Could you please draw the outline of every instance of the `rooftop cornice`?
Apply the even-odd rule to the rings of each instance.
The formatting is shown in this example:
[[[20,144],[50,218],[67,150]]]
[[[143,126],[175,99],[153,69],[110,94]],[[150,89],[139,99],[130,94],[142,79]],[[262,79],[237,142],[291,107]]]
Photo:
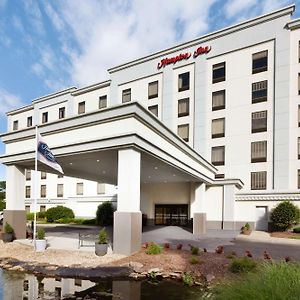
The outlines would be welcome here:
[[[267,14],[262,15],[257,17],[222,29],[202,36],[198,38],[185,43],[180,44],[174,47],[168,48],[141,58],[119,65],[109,69],[108,70],[109,73],[113,73],[118,71],[132,66],[149,60],[157,58],[164,55],[168,55],[171,53],[206,42],[232,33],[238,31],[257,25],[263,23],[276,19],[285,15],[291,15],[295,10],[295,4],[282,8]]]
[[[24,112],[28,111],[33,109],[33,105],[31,104],[29,105],[27,105],[17,109],[10,111],[5,114],[8,116],[13,115]]]
[[[72,87],[53,93],[37,98],[33,100],[32,101],[33,104],[39,103],[56,97],[62,96],[68,94],[70,94],[76,90],[78,89],[75,87]]]
[[[212,185],[216,186],[215,185],[219,186],[230,185],[235,185],[238,189],[242,189],[244,185],[244,183],[239,179],[231,178],[233,179],[216,179],[214,180],[214,184]]]
[[[71,93],[72,96],[76,96],[89,92],[102,88],[110,86],[111,82],[111,80],[107,80],[102,82],[93,84],[85,87],[83,87]]]
[[[300,18],[296,18],[298,19],[295,19],[291,21],[286,24],[286,28],[290,30],[294,30],[300,28]]]

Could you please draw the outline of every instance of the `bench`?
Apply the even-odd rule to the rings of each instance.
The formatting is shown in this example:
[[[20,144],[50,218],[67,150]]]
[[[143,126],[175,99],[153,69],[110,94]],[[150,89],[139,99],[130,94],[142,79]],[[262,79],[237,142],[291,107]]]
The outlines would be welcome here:
[[[94,244],[97,239],[97,234],[91,233],[79,233],[78,245],[78,249],[80,249],[80,247],[88,247],[95,246],[95,244]],[[93,242],[93,244],[89,243],[90,244],[84,244],[84,242]]]

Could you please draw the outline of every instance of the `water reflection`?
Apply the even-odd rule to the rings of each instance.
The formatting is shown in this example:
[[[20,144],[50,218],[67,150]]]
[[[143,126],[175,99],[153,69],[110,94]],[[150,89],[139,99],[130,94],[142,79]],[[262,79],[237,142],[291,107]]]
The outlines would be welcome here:
[[[157,298],[166,300],[170,299],[174,300],[179,299],[191,300],[198,299],[201,294],[199,289],[193,288],[185,288],[182,284],[171,282],[152,283],[145,281],[141,282],[135,281],[122,281],[118,280],[110,281],[101,281],[95,282],[73,278],[49,278],[28,274],[5,271],[0,269],[0,299],[8,300],[15,299],[33,300],[36,299],[82,299],[86,297],[94,299],[130,300],[151,299]]]

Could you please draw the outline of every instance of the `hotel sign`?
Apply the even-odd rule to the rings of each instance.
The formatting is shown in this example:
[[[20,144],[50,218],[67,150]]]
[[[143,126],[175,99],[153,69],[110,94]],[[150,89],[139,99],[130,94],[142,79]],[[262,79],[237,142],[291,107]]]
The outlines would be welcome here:
[[[179,61],[186,60],[188,60],[192,55],[192,53],[190,52],[184,52],[186,53],[181,53],[178,55],[173,57],[167,58],[169,57],[164,58],[158,63],[157,68],[158,69],[164,68],[166,66],[170,64],[174,64]],[[199,55],[206,54],[210,52],[211,48],[210,46],[206,46],[204,47],[200,46],[195,50],[193,54],[193,58],[197,58]]]

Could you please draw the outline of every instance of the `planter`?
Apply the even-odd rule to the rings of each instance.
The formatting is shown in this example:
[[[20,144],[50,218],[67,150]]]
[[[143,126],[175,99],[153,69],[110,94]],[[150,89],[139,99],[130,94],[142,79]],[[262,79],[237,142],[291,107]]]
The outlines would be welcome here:
[[[2,233],[2,236],[3,242],[12,242],[13,240],[13,236],[14,238],[13,233]]]
[[[35,243],[35,248],[36,252],[41,252],[45,251],[47,243],[48,242],[44,239],[40,240],[36,240]]]
[[[105,256],[103,255],[107,254],[108,244],[103,244],[95,243],[95,254],[99,256]]]

